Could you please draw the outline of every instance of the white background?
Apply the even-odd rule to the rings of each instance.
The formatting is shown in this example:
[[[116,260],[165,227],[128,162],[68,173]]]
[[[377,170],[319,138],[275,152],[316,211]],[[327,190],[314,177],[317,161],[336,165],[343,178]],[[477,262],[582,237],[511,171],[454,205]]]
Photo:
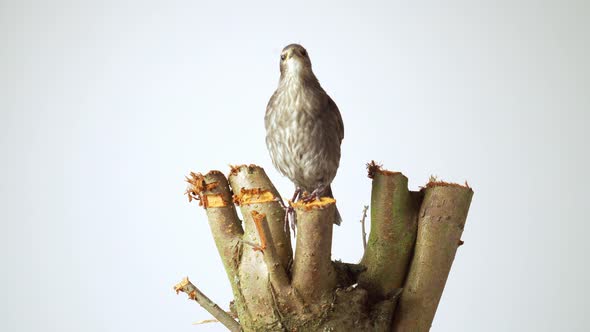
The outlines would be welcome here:
[[[407,175],[414,191],[434,174],[447,181],[469,181],[475,192],[463,238],[433,325],[432,331],[584,331],[590,329],[588,310],[588,189],[590,97],[589,4],[584,1],[529,1],[365,2],[361,5],[348,2],[276,1],[263,2],[133,1],[90,2],[74,1],[0,1],[0,331],[222,331],[221,325],[193,326],[192,322],[211,317],[202,308],[171,289],[185,275],[223,307],[231,300],[230,289],[201,208],[186,201],[184,177],[189,171],[228,170],[228,164],[255,163],[264,167],[285,197],[291,195],[293,186],[273,169],[265,147],[263,118],[265,107],[278,82],[280,49],[295,41],[308,48],[317,77],[341,109],[345,127],[341,166],[333,187],[344,222],[334,233],[333,258],[356,262],[362,255],[359,220],[363,204],[369,204],[370,184],[363,165],[372,159]]]

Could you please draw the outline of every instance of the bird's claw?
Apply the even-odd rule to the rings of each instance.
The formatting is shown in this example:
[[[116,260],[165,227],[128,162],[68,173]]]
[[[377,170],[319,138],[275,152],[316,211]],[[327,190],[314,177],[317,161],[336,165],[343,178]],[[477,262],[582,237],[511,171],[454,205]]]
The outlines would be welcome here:
[[[306,196],[301,199],[304,203],[310,203],[314,201],[315,200],[321,200],[321,194],[323,191],[324,190],[319,188],[314,190],[310,194]]]

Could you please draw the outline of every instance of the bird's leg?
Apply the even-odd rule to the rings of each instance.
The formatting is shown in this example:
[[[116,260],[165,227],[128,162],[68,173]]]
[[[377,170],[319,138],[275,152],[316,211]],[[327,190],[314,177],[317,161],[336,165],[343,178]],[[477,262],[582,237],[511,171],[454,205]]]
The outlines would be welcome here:
[[[292,198],[291,201],[294,202],[299,198],[302,192],[302,189],[300,187],[296,187],[296,189]]]
[[[290,216],[294,211],[293,207],[289,204],[290,205],[286,205],[280,198],[276,198],[276,201],[279,202],[282,207],[285,211],[284,224],[284,229],[285,233],[288,233],[290,219],[289,215]]]
[[[303,202],[308,203],[312,202],[314,200],[320,200],[321,196],[324,192],[326,189],[326,185],[322,184],[315,189],[307,196],[303,198],[302,197]]]
[[[288,225],[290,224],[294,237],[296,233],[296,214],[294,209],[291,205],[291,201],[293,203],[300,198],[302,191],[301,187],[296,187],[296,189],[286,212],[285,221],[285,232],[287,232]]]
[[[287,206],[281,199],[277,199],[282,206],[285,210],[285,214],[284,227],[285,233],[287,233],[290,225],[294,235],[296,231],[296,218],[295,211],[291,204],[295,202],[300,196],[303,190],[299,187],[296,187],[295,193]]]

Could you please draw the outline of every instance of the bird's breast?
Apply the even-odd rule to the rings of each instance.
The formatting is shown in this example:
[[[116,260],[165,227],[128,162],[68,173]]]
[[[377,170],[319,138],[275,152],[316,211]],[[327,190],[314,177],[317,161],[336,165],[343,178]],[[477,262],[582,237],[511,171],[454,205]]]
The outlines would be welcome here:
[[[327,130],[321,114],[326,111],[325,92],[302,88],[294,88],[290,86],[285,86],[277,91],[267,113],[266,125],[267,129],[267,144],[273,163],[280,172],[287,176],[299,186],[313,189],[319,183],[329,183],[333,178],[337,169],[340,155],[339,140]]]

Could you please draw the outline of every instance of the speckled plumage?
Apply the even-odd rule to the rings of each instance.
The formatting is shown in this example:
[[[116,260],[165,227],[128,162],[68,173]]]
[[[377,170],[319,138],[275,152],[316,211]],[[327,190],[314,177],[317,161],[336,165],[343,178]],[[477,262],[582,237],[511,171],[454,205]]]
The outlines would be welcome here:
[[[343,122],[337,106],[320,85],[312,70],[310,61],[306,51],[301,45],[293,44],[283,48],[281,59],[281,78],[277,89],[268,102],[265,118],[266,136],[266,143],[273,163],[279,172],[286,176],[297,186],[308,192],[320,189],[322,195],[332,196],[330,185],[336,175],[339,164],[341,152],[340,147],[344,135]],[[339,213],[336,222],[340,222]]]

